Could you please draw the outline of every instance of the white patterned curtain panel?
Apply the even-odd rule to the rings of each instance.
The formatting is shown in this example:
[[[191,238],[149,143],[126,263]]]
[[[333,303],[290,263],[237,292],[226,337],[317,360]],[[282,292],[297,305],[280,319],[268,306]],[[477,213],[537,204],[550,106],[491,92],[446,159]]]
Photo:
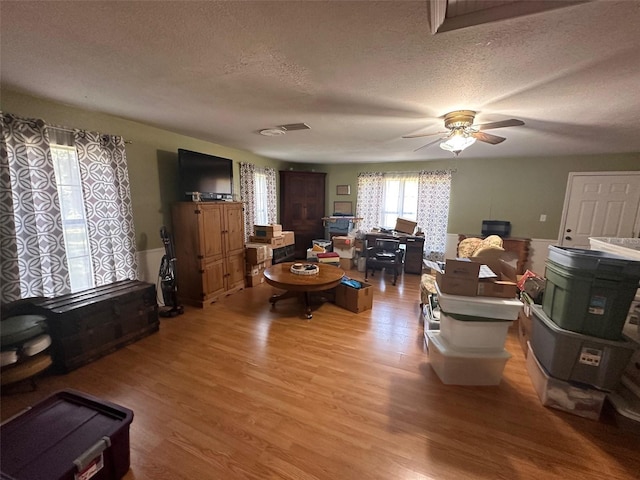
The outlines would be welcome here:
[[[245,242],[249,242],[249,236],[253,235],[256,216],[256,174],[263,174],[266,181],[266,211],[268,223],[277,223],[277,200],[276,171],[272,168],[261,168],[249,163],[240,162],[240,196],[244,206]]]
[[[44,122],[40,120],[22,119],[10,114],[2,114],[0,148],[0,296],[0,302],[6,303],[22,298],[41,296],[52,297],[70,293],[71,288],[65,251],[61,212],[47,130]]]
[[[265,168],[266,181],[267,185],[267,218],[269,223],[273,224],[277,222],[277,196],[276,177],[276,173],[275,169],[271,168]]]
[[[362,219],[359,224],[362,231],[369,232],[374,227],[380,227],[383,202],[384,198],[384,174],[380,172],[364,172],[358,174],[358,184],[357,199],[356,216]]]
[[[446,237],[447,233],[451,183],[451,171],[420,171],[419,176],[417,222],[423,229],[425,237],[424,249],[427,258],[433,261],[443,261],[445,256]]]
[[[240,196],[244,206],[245,241],[245,242],[249,242],[249,236],[253,235],[255,212],[256,208],[255,201],[255,165],[250,163],[242,162],[240,164]]]
[[[80,168],[93,269],[95,285],[99,286],[121,280],[138,278],[135,241],[135,235],[130,188],[124,141],[122,137],[99,134],[95,132],[75,131],[75,142]]]

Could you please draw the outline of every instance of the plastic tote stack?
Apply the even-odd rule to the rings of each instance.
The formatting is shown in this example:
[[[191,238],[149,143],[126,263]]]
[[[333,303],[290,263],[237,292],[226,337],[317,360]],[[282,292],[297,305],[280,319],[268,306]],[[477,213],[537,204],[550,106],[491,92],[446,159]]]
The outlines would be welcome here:
[[[612,413],[615,421],[621,428],[640,435],[640,288],[636,293],[622,333],[635,342],[638,346],[622,375],[621,381],[614,391],[607,394],[608,406],[605,402],[606,413]],[[615,254],[631,260],[640,261],[640,238],[619,238],[598,237],[590,239],[591,249],[603,251]]]
[[[598,419],[607,391],[613,390],[620,382],[623,372],[637,345],[623,336],[622,332],[629,308],[640,281],[640,263],[605,252],[563,247],[550,246],[546,267],[546,283],[542,308],[534,305],[532,312],[531,354],[527,359],[527,367],[535,388],[543,404],[589,418]]]
[[[430,364],[443,383],[454,385],[496,385],[500,383],[505,365],[511,356],[504,347],[508,329],[516,318],[522,305],[519,300],[493,297],[452,295],[442,293],[436,283],[439,304],[441,309],[440,320],[440,331],[426,331]]]

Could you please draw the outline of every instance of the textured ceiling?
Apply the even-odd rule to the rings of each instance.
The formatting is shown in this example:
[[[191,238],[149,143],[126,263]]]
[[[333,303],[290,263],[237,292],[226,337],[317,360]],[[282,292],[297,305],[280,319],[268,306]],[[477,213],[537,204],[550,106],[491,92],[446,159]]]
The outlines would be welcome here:
[[[1,0],[1,85],[73,106],[104,112],[272,158],[301,162],[371,162],[451,158],[436,145],[413,151],[437,137],[402,139],[403,135],[442,131],[444,114],[457,109],[477,110],[476,124],[518,118],[526,125],[489,131],[508,140],[496,146],[478,142],[462,153],[464,158],[640,152],[640,1],[596,1],[430,34],[430,6],[426,1],[363,1],[79,2],[16,2]],[[259,130],[302,121],[312,128],[270,138],[257,134]],[[494,1],[498,8],[510,2]]]

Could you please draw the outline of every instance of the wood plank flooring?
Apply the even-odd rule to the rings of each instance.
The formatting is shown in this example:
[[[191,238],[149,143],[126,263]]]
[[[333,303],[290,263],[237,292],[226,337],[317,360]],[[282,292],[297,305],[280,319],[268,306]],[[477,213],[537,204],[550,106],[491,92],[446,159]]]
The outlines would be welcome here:
[[[369,278],[375,289],[373,309],[357,315],[327,302],[314,308],[312,321],[304,320],[302,306],[294,299],[282,301],[273,310],[267,300],[276,290],[265,284],[228,296],[204,311],[187,307],[184,316],[161,320],[160,332],[66,375],[43,377],[34,392],[3,392],[1,413],[3,420],[61,388],[74,388],[131,408],[136,413],[130,430],[131,464],[126,480],[237,479],[387,479],[640,479],[640,438],[620,430],[607,420],[597,422],[543,407],[532,387],[515,330],[510,331],[506,347],[513,357],[508,361],[501,384],[495,387],[444,386],[428,363],[419,315],[419,275],[404,274],[393,287],[390,275]],[[348,274],[361,279],[363,275],[353,271]]]

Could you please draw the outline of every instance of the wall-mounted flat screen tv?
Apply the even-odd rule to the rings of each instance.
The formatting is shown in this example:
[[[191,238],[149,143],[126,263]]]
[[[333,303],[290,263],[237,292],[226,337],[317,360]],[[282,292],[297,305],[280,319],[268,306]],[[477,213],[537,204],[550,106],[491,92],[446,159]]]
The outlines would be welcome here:
[[[233,161],[229,159],[183,149],[178,149],[178,158],[180,182],[180,188],[188,199],[192,199],[194,193],[198,192],[202,201],[221,200],[231,200],[233,193]]]

